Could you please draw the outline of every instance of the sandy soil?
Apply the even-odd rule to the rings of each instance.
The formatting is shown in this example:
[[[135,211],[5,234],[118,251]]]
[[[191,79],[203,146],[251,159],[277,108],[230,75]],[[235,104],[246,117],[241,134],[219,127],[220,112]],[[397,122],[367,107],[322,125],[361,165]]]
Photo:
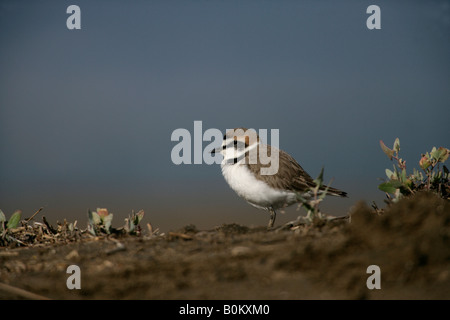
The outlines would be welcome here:
[[[450,299],[450,203],[427,194],[421,194],[412,199],[406,199],[388,208],[383,215],[378,215],[363,204],[357,204],[351,215],[350,221],[340,220],[312,226],[299,226],[293,230],[268,231],[264,228],[251,228],[234,224],[221,226],[213,230],[198,230],[193,226],[158,236],[132,236],[91,238],[69,243],[21,248],[0,248],[0,282],[51,299]],[[81,272],[81,290],[69,290],[65,283],[69,276],[66,272],[68,265],[79,265]],[[381,289],[368,290],[366,283],[368,276],[367,267],[371,265],[378,265],[381,271]],[[0,299],[29,298],[23,294],[3,285],[0,289]]]

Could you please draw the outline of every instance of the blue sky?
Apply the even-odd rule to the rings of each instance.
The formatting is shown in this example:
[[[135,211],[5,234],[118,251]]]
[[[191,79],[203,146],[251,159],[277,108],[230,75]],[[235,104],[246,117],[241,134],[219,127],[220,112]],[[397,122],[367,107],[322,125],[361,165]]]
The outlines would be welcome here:
[[[350,199],[329,199],[323,206],[330,213],[343,214],[359,200],[382,202],[384,194],[376,188],[390,164],[378,146],[380,138],[390,146],[396,137],[400,138],[403,156],[409,168],[418,167],[419,155],[435,146],[449,146],[450,68],[450,1],[251,1],[236,1],[1,1],[0,9],[0,208],[8,215],[15,209],[22,209],[27,216],[44,205],[43,214],[54,221],[66,218],[85,223],[87,208],[107,207],[118,216],[116,224],[132,210],[145,209],[147,220],[167,231],[191,223],[203,228],[234,222],[250,225],[266,225],[267,216],[237,197],[222,178],[219,165],[173,165],[170,157],[172,148],[171,133],[178,128],[185,128],[193,134],[194,120],[202,121],[204,130],[212,128],[224,129],[243,126],[258,129],[280,129],[280,148],[290,153],[314,177],[324,165],[326,181],[334,178],[333,185],[348,192]],[[381,7],[381,30],[368,30],[366,9],[372,3]],[[68,30],[66,7],[76,3],[81,9],[81,30]],[[278,222],[294,220],[298,213],[289,208]]]

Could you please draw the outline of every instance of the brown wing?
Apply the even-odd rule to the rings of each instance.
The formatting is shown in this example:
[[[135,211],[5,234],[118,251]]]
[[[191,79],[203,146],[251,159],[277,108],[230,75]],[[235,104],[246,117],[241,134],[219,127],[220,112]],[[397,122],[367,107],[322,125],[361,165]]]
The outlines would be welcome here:
[[[259,156],[256,164],[247,164],[248,168],[254,173],[256,178],[263,180],[273,188],[303,192],[309,187],[314,186],[313,180],[299,164],[289,154],[279,149],[279,165],[278,172],[273,175],[266,175],[262,177],[260,176],[261,168],[268,168],[271,164],[264,165],[259,162]],[[272,149],[276,150],[268,144],[267,149],[267,153],[269,157],[272,153]],[[249,159],[247,155],[246,160]]]
[[[279,153],[279,165],[278,172],[273,175],[264,175],[264,181],[274,188],[288,190],[296,191],[301,193],[315,186],[313,179],[297,162],[294,158],[284,151],[278,149]],[[254,173],[256,178],[261,180],[263,179],[260,175],[260,169],[263,167],[270,167],[270,163],[266,165],[262,165],[259,162],[255,164],[247,164],[248,168]],[[341,196],[346,196],[346,193],[334,188],[329,187],[327,194],[331,194]],[[270,157],[273,148],[269,145],[267,145],[267,153]],[[326,188],[323,186],[322,190]]]

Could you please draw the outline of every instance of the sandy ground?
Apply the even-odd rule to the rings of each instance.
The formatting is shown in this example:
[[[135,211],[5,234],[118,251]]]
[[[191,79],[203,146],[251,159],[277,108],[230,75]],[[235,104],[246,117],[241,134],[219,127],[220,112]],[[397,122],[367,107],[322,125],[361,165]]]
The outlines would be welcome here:
[[[0,248],[0,299],[32,298],[31,293],[53,299],[450,299],[450,203],[427,194],[421,194],[412,199],[406,199],[392,206],[379,216],[363,204],[355,205],[350,221],[341,220],[310,226],[302,225],[292,229],[271,231],[232,224],[218,227],[213,230],[198,230],[193,226],[158,236],[132,236],[88,238],[69,243],[18,248]],[[68,265],[79,265],[81,274],[81,289],[68,290],[66,283],[70,274],[66,273]],[[366,269],[371,265],[379,265],[381,276],[381,289],[368,289],[366,282],[369,276]],[[14,289],[23,289],[25,293]]]

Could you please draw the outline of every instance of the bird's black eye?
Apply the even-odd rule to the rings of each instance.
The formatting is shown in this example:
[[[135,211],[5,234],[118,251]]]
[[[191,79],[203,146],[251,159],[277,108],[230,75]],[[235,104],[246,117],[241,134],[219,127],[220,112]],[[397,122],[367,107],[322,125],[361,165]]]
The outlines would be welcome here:
[[[234,140],[234,146],[237,146],[238,145],[238,141],[236,140]]]

